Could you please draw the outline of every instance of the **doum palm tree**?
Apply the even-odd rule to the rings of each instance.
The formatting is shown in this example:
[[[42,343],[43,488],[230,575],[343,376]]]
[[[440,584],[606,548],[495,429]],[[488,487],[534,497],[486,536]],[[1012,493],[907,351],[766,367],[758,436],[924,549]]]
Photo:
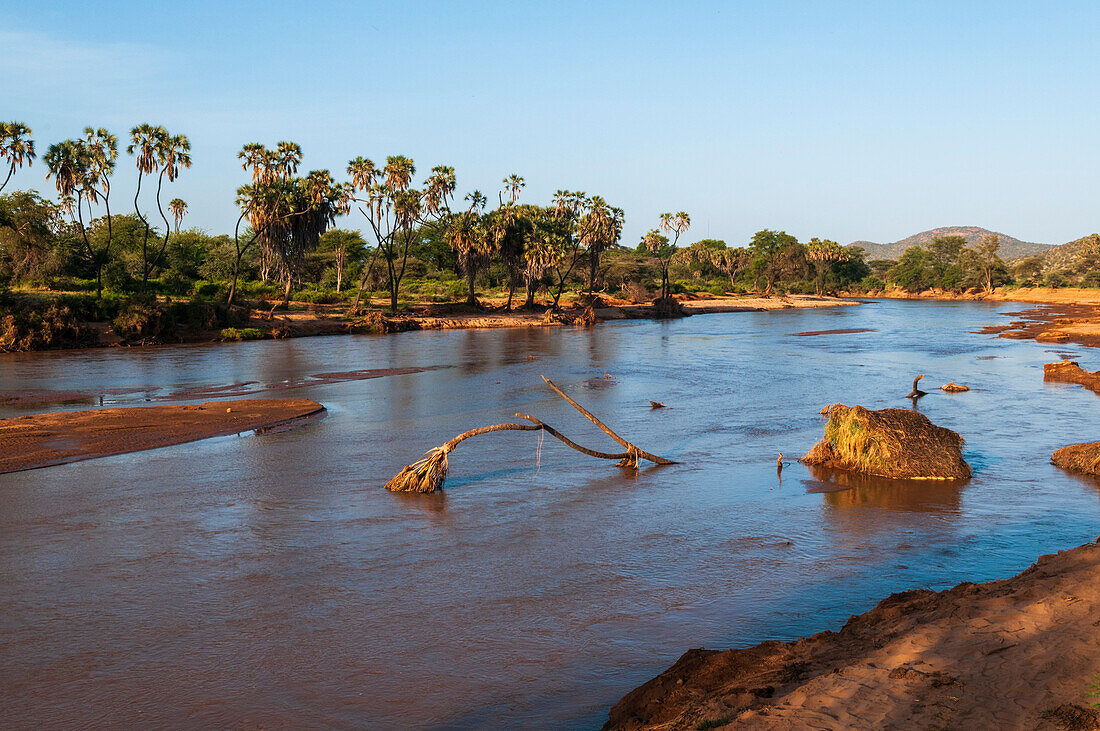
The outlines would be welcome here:
[[[187,213],[188,205],[182,198],[174,198],[169,203],[169,208],[172,213],[175,224],[175,229],[178,235],[182,221]]]
[[[0,122],[0,158],[8,167],[8,172],[0,186],[0,191],[2,191],[16,171],[24,165],[30,166],[36,156],[34,140],[30,138],[33,130],[24,123],[14,122]]]

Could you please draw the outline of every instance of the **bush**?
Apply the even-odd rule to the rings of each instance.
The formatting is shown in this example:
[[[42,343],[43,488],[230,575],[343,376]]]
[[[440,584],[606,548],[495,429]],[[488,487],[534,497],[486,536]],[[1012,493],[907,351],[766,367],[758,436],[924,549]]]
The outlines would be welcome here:
[[[203,280],[196,280],[192,285],[191,290],[193,294],[199,297],[218,297],[225,293],[227,297],[228,288],[224,283],[215,281]]]
[[[240,328],[230,328],[225,328],[220,331],[219,339],[226,341],[232,341],[237,342],[242,341],[264,339],[268,333],[261,329],[252,327]]]
[[[77,319],[69,308],[56,302],[50,303],[47,307],[22,306],[6,302],[0,306],[0,351],[14,352],[55,348],[80,347],[95,343],[94,333]]]
[[[166,319],[163,312],[158,306],[155,299],[142,297],[131,299],[124,304],[112,322],[115,333],[121,337],[128,340],[141,339],[142,340],[154,338],[159,335],[164,327]]]
[[[881,278],[871,275],[863,278],[858,284],[858,288],[862,291],[866,292],[871,291],[879,291],[885,289],[885,284]]]

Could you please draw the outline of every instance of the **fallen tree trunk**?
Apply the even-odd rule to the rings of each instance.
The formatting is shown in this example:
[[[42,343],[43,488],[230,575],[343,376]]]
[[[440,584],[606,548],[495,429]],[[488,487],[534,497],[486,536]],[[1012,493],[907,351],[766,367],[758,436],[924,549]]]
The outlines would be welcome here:
[[[449,468],[448,456],[461,442],[473,437],[500,431],[541,431],[549,434],[576,451],[599,459],[618,460],[618,466],[637,470],[639,460],[645,459],[659,465],[676,464],[671,460],[660,457],[640,449],[618,435],[543,376],[544,381],[559,395],[618,443],[625,447],[627,451],[620,453],[608,453],[590,449],[576,443],[549,425],[530,415],[519,413],[514,415],[531,423],[504,423],[481,427],[462,433],[440,446],[425,453],[421,459],[405,467],[384,486],[388,490],[401,492],[430,493],[442,488]]]

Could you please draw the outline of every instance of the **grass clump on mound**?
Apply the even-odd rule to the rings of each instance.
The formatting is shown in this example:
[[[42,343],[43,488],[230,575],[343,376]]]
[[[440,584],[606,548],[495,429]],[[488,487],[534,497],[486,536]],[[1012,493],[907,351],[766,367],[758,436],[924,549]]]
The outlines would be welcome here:
[[[847,470],[894,479],[964,479],[971,476],[971,469],[962,457],[961,451],[964,441],[960,435],[948,429],[934,425],[928,418],[916,411],[904,409],[887,409],[871,411],[859,406],[848,407],[842,404],[835,404],[822,411],[828,418],[823,439],[801,460],[807,464]]]
[[[1054,465],[1071,472],[1100,476],[1100,442],[1095,442],[1072,445],[1058,449],[1053,453],[1051,461]]]
[[[247,327],[243,328],[225,328],[220,331],[219,337],[222,341],[237,342],[249,340],[256,340],[266,338],[268,333],[261,329],[252,327]]]

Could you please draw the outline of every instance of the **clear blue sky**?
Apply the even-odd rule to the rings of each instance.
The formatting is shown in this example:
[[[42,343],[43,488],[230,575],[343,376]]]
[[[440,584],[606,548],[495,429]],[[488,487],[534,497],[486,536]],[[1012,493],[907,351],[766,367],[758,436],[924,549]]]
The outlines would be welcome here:
[[[695,222],[686,240],[709,236],[740,244],[759,228],[781,228],[797,236],[886,242],[941,225],[979,225],[1029,240],[1058,243],[1098,230],[1100,106],[1097,40],[1100,6],[1090,2],[614,2],[172,2],[37,2],[0,7],[0,117],[30,123],[41,149],[90,125],[108,127],[122,139],[136,123],[151,122],[191,137],[195,165],[168,192],[190,202],[189,224],[222,233],[235,222],[234,190],[245,178],[234,157],[244,142],[290,139],[304,146],[304,168],[329,168],[341,178],[350,157],[406,154],[424,171],[441,162],[456,167],[460,188],[495,193],[502,178],[514,171],[528,178],[526,201],[547,201],[557,187],[598,193],[627,211],[624,243],[633,244],[663,210],[687,210]],[[15,181],[20,187],[48,188],[40,161]],[[121,159],[116,190],[132,189],[133,158]]]

